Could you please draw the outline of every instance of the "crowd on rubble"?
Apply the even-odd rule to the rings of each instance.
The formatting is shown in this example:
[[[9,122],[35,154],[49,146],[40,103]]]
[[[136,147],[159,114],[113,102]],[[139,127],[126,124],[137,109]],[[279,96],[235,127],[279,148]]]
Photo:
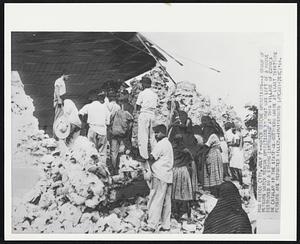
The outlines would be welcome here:
[[[149,199],[147,204],[148,214],[147,225],[142,228],[144,232],[155,232],[159,226],[159,231],[166,232],[170,231],[171,225],[171,216],[178,221],[186,214],[189,221],[193,206],[197,200],[197,192],[207,192],[214,196],[218,201],[213,209],[205,220],[203,233],[252,233],[252,228],[248,217],[242,206],[241,196],[239,191],[243,186],[242,170],[244,165],[243,138],[240,125],[233,122],[227,122],[221,125],[210,115],[201,116],[201,122],[197,124],[189,117],[188,113],[180,108],[178,101],[171,96],[169,100],[164,102],[167,108],[169,119],[164,123],[160,123],[156,116],[156,111],[161,100],[155,91],[151,88],[152,82],[151,78],[144,76],[140,81],[142,88],[133,104],[129,102],[131,94],[128,90],[129,86],[124,81],[118,89],[94,89],[89,94],[89,102],[78,110],[75,104],[68,96],[68,75],[63,75],[55,81],[54,90],[54,102],[55,116],[53,126],[54,138],[59,141],[69,146],[80,136],[86,137],[95,145],[96,149],[106,163],[111,175],[119,175],[121,155],[127,155],[139,162],[143,169],[143,176],[150,189]],[[132,144],[133,133],[136,113],[138,115],[137,122],[137,148]]]

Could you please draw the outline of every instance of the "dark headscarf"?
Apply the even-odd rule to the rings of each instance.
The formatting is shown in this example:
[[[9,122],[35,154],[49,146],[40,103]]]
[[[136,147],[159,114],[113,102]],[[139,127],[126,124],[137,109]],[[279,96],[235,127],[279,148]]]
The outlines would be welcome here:
[[[224,137],[224,133],[223,130],[219,124],[215,119],[216,118],[212,118],[212,124],[215,126],[217,134],[219,137]]]
[[[183,125],[187,125],[186,124],[188,118],[188,114],[184,111],[180,111],[182,110],[178,111],[179,116],[181,124]]]
[[[174,139],[173,145],[174,161],[174,167],[181,167],[185,166],[190,167],[190,165],[193,159],[191,152],[186,148],[183,142],[183,137],[181,134],[177,134]]]
[[[220,197],[215,207],[209,214],[207,218],[204,223],[204,229],[203,233],[216,234],[234,234],[232,233],[240,234],[247,233],[251,234],[252,230],[250,222],[248,217],[242,207],[241,197],[237,188],[232,182],[223,182],[220,187]]]
[[[191,152],[193,156],[194,157],[195,157],[197,150],[197,140],[195,136],[194,136],[192,120],[189,118],[187,118],[186,123],[186,125],[184,129],[183,137],[183,141],[185,145]]]
[[[230,129],[235,127],[234,123],[232,122],[226,122],[224,125],[225,131],[229,130]]]
[[[178,111],[178,114],[179,120],[175,123],[169,128],[168,137],[170,142],[173,143],[174,141],[175,136],[178,134],[184,134],[185,132],[186,122],[188,118],[188,116],[186,112],[182,111]]]
[[[201,130],[201,134],[203,138],[203,142],[206,143],[209,137],[213,134],[215,134],[220,137],[220,136],[224,136],[223,130],[222,129],[218,123],[217,123],[215,119],[211,118],[208,116],[202,116],[201,121],[201,126],[200,124]]]

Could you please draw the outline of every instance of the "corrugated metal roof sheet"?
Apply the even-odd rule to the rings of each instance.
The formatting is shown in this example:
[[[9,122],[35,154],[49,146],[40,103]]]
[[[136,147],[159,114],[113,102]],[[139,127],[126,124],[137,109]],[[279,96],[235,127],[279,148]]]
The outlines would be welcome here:
[[[134,32],[117,32],[112,33],[108,32],[12,32],[12,70],[18,71],[24,84],[25,92],[33,98],[36,110],[35,115],[39,120],[41,129],[47,127],[47,132],[51,134],[54,114],[52,103],[55,80],[63,74],[61,73],[71,74],[71,78],[67,85],[67,91],[79,109],[87,102],[88,92],[92,89],[100,88],[105,83],[112,81],[125,81],[149,70],[155,66],[155,60],[138,40]]]

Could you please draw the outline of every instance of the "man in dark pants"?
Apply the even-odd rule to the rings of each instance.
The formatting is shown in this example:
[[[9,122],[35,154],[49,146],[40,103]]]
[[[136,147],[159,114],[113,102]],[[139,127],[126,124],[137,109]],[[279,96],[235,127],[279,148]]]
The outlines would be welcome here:
[[[123,104],[118,101],[121,105],[121,109],[115,112],[112,117],[111,119],[110,134],[110,140],[111,158],[113,174],[117,174],[118,172],[118,157],[120,149],[120,148],[122,141],[125,147],[124,152],[126,152],[126,154],[129,154],[131,150],[132,145],[131,142],[132,131],[133,121],[133,117],[129,112],[125,110]]]

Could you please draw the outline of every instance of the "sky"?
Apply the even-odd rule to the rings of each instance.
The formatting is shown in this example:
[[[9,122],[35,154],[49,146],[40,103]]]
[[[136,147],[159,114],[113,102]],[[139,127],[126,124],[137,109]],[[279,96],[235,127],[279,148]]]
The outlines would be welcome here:
[[[242,119],[246,115],[245,104],[250,103],[258,104],[259,72],[259,53],[263,48],[280,45],[282,40],[280,35],[276,33],[185,33],[159,32],[153,33],[147,32],[142,34],[154,43],[185,65],[181,66],[172,59],[165,55],[165,57],[169,59],[167,63],[163,63],[172,77],[176,82],[187,81],[195,83],[199,93],[210,97],[213,103],[219,96],[227,103],[233,105],[238,114]],[[209,67],[219,70],[220,72],[213,71]]]

